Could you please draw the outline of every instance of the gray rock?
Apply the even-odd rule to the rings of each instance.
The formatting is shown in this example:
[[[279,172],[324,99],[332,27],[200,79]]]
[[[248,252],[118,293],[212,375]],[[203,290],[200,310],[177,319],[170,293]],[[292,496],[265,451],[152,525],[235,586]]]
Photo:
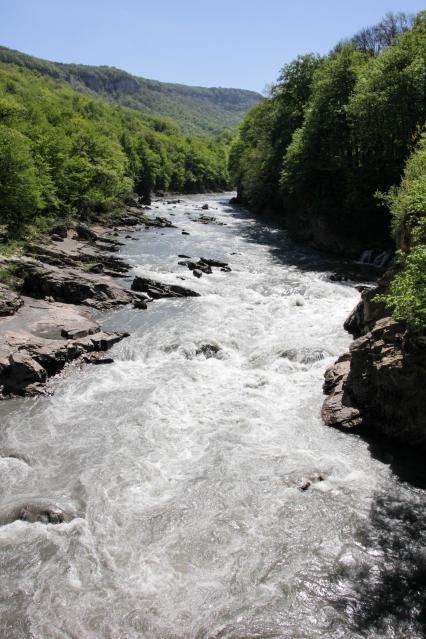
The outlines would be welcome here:
[[[357,428],[362,427],[376,431],[389,438],[408,445],[426,450],[426,422],[424,408],[426,404],[426,356],[421,339],[411,336],[405,327],[388,317],[378,320],[367,334],[357,338],[352,344],[349,352],[341,358],[326,372],[324,390],[328,395],[323,406],[322,415],[326,424],[343,428]]]
[[[21,258],[17,264],[19,270],[23,278],[22,293],[29,296],[40,299],[51,297],[56,301],[75,304],[90,304],[90,300],[96,303],[96,308],[109,308],[116,305],[129,304],[132,300],[132,295],[112,282],[108,278],[88,273],[72,268],[60,268],[52,266],[47,266],[34,260]]]
[[[64,509],[51,500],[40,498],[31,498],[8,503],[0,508],[0,525],[6,525],[18,520],[24,521],[30,523],[58,524],[71,521],[76,515],[70,510]]]
[[[195,297],[199,296],[199,293],[179,285],[167,284],[147,278],[136,276],[131,287],[133,291],[146,293],[155,299],[181,297]]]
[[[228,267],[228,263],[219,260],[208,258],[200,257],[200,262],[205,264],[211,267],[223,268]]]
[[[98,235],[86,224],[81,222],[76,225],[75,230],[77,235],[79,239],[89,241],[95,241],[98,239]]]
[[[68,231],[67,226],[64,224],[56,224],[51,230],[51,236],[57,236],[61,238],[61,239],[65,239],[67,237]]]
[[[23,301],[19,295],[15,292],[10,289],[6,286],[0,283],[0,316],[9,316],[15,314],[22,305]]]
[[[220,353],[221,349],[217,344],[202,344],[202,345],[198,347],[196,351],[196,355],[203,355],[207,359],[215,357]]]

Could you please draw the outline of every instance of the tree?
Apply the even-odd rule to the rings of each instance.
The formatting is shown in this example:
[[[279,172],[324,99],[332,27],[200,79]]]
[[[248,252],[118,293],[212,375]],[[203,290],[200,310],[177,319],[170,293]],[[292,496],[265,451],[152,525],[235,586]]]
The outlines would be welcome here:
[[[37,210],[41,209],[43,205],[39,180],[32,155],[30,140],[19,132],[0,124],[0,219],[2,223],[7,225],[9,233],[13,236],[17,235],[32,218]]]

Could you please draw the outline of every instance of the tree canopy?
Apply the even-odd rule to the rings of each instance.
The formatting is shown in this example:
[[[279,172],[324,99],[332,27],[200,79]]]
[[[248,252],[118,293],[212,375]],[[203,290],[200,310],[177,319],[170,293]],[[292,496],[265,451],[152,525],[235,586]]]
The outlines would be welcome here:
[[[11,235],[18,235],[39,216],[52,218],[73,216],[88,220],[114,210],[134,191],[146,199],[154,190],[172,190],[182,192],[199,192],[226,188],[229,182],[227,166],[230,135],[225,134],[216,138],[190,138],[182,134],[178,126],[170,120],[150,116],[83,95],[55,81],[16,66],[0,64],[0,224],[7,225]]]
[[[253,109],[246,117],[232,146],[230,157],[230,169],[242,201],[258,211],[273,211],[281,216],[296,237],[313,241],[325,248],[333,248],[332,238],[351,237],[354,245],[368,247],[390,242],[390,212],[376,196],[377,191],[385,192],[400,180],[406,160],[416,144],[425,121],[426,97],[426,12],[420,12],[412,21],[403,15],[389,16],[375,28],[370,29],[380,41],[380,46],[369,47],[359,45],[359,35],[347,42],[341,43],[326,56],[305,55],[285,66],[268,99]]]

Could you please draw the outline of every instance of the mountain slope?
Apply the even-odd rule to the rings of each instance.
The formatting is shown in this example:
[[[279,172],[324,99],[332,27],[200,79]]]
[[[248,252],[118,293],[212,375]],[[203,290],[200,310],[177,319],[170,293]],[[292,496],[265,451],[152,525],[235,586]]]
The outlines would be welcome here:
[[[247,111],[262,99],[261,95],[253,91],[235,89],[194,87],[167,83],[137,77],[114,67],[66,64],[47,61],[4,47],[0,47],[0,62],[17,65],[50,77],[68,85],[78,91],[100,96],[118,104],[147,113],[171,118],[179,123],[185,133],[189,135],[205,136],[219,134],[225,130],[234,128],[243,118]]]

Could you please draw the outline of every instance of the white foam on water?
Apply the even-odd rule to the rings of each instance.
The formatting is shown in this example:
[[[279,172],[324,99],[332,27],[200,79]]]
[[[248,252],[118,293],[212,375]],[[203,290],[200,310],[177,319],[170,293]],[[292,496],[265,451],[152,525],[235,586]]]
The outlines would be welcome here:
[[[183,639],[279,637],[289,639],[399,637],[403,627],[396,618],[379,631],[356,616],[366,595],[358,590],[362,575],[373,593],[384,559],[383,548],[368,537],[373,505],[393,487],[412,493],[397,482],[386,465],[372,458],[365,442],[322,426],[320,419],[323,371],[351,343],[341,324],[359,298],[354,288],[326,281],[320,257],[291,243],[281,231],[263,226],[244,213],[231,213],[223,196],[189,197],[174,209],[174,224],[191,232],[183,237],[178,229],[142,231],[122,249],[123,256],[133,264],[135,273],[194,288],[202,297],[152,302],[146,312],[127,309],[109,315],[107,326],[131,330],[132,336],[113,348],[114,365],[88,368],[53,382],[54,396],[1,405],[2,443],[26,455],[30,461],[0,460],[0,476],[8,499],[32,492],[72,504],[79,516],[70,523],[56,526],[18,522],[0,528],[0,559],[4,575],[0,605],[0,637],[45,639],[49,637]],[[223,259],[231,264],[232,273],[215,272],[198,280],[179,262],[178,254]],[[225,222],[226,226],[199,224],[197,207],[207,200],[211,209],[203,212]],[[167,216],[169,206],[161,205],[154,213]],[[308,480],[313,482],[308,490],[299,490]],[[421,637],[414,625],[410,637]],[[214,352],[201,349],[212,344]]]

